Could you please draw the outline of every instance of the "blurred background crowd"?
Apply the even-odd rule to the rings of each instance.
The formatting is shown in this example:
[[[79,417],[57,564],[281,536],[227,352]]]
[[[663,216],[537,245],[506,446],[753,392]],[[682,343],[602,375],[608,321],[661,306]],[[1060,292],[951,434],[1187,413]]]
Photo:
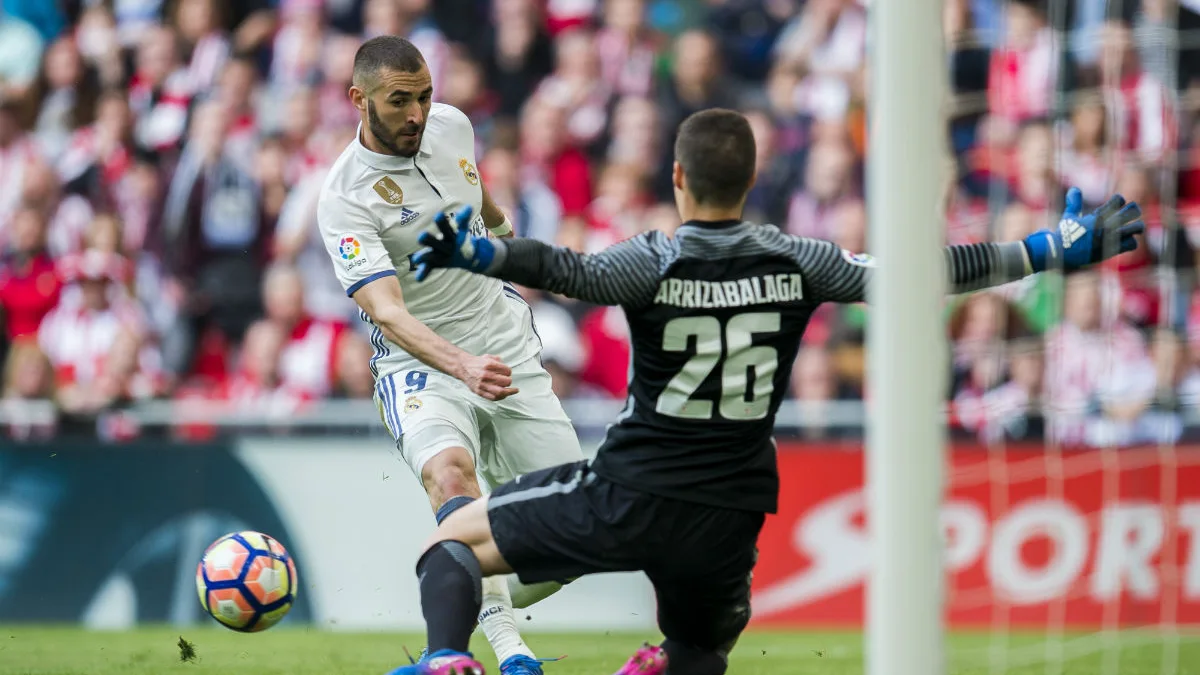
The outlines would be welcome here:
[[[745,215],[798,235],[831,239],[850,251],[870,251],[864,193],[868,87],[866,2],[850,0],[3,0],[0,33],[0,301],[4,343],[3,397],[10,419],[24,401],[51,399],[66,419],[86,419],[145,400],[213,401],[285,416],[329,398],[370,399],[369,342],[316,234],[315,205],[326,170],[354,135],[358,117],[345,96],[360,41],[379,34],[405,35],[423,51],[432,72],[435,99],[461,108],[475,123],[481,176],[522,235],[593,252],[646,229],[677,228],[669,178],[673,130],[687,114],[717,105],[746,112],[758,141],[758,179]],[[1176,441],[1200,399],[1200,322],[1193,244],[1200,228],[1200,0],[946,0],[943,25],[950,90],[942,213],[948,243],[1016,240],[1056,220],[1065,186],[1078,185],[1092,206],[1118,190],[1147,212],[1146,246],[1096,272],[1064,277],[1046,274],[946,304],[953,363],[947,394],[959,429],[989,440],[1047,437],[1070,445]],[[558,393],[564,397],[620,400],[625,394],[629,344],[621,309],[590,307],[528,291]],[[805,404],[808,436],[847,433],[822,424],[821,405],[864,399],[864,307],[825,306],[815,316],[794,370],[791,396]]]

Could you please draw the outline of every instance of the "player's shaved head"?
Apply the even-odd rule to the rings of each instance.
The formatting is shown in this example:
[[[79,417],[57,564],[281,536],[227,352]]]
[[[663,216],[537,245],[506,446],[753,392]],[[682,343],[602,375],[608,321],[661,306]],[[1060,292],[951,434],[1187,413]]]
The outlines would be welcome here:
[[[425,61],[419,50],[407,39],[391,35],[385,35],[370,39],[360,46],[355,54],[352,84],[367,92],[372,91],[378,83],[380,71],[384,69],[393,70],[405,73],[417,73],[425,67]]]
[[[699,206],[734,207],[741,203],[755,178],[756,146],[751,126],[743,115],[735,111],[724,109],[710,109],[690,115],[680,126],[675,144],[675,158],[682,170],[688,191]]]

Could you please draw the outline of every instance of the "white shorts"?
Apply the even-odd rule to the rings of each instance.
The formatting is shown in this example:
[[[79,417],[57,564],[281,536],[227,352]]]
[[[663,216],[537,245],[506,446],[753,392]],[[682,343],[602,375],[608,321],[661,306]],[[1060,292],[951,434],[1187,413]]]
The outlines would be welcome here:
[[[473,393],[459,380],[433,369],[394,372],[381,376],[376,385],[376,402],[384,422],[395,439],[398,452],[420,481],[424,464],[442,451],[452,447],[464,447],[474,459],[478,474],[491,489],[526,473],[582,459],[583,455],[573,426],[551,388],[551,377],[535,358],[513,367],[513,384],[520,392],[501,401],[489,401]]]

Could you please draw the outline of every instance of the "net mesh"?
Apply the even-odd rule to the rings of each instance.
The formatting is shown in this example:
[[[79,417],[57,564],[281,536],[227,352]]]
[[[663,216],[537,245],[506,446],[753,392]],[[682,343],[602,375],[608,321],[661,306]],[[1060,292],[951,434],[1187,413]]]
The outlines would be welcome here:
[[[953,394],[956,428],[976,437],[984,451],[953,453],[943,524],[947,539],[946,607],[950,626],[968,635],[949,644],[950,672],[1025,673],[1187,673],[1200,668],[1195,636],[1200,628],[1200,450],[1194,445],[1200,350],[1188,339],[1196,268],[1190,238],[1200,220],[1189,173],[1200,168],[1193,155],[1195,56],[1200,53],[1200,3],[1153,0],[1003,2],[993,25],[974,25],[976,3],[950,1],[947,12],[954,97],[952,121],[959,170],[948,200],[950,244],[978,239],[989,223],[991,239],[1012,240],[1057,222],[1065,186],[1079,185],[1091,209],[1115,191],[1143,205],[1148,229],[1141,250],[1084,275],[1047,274],[964,301],[952,314],[956,377]],[[972,54],[987,60],[986,91],[965,86]]]

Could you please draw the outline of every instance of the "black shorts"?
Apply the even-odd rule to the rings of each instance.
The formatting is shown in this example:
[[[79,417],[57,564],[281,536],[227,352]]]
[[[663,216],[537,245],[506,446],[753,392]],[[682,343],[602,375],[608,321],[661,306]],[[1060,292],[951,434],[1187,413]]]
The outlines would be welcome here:
[[[591,573],[644,571],[657,591],[659,627],[667,638],[701,649],[720,649],[731,644],[749,621],[750,578],[756,559],[756,542],[765,518],[762,513],[708,506],[650,494],[609,481],[591,471],[588,462],[582,461],[527,474],[496,489],[489,498],[489,521],[498,550],[524,583],[566,580]]]

